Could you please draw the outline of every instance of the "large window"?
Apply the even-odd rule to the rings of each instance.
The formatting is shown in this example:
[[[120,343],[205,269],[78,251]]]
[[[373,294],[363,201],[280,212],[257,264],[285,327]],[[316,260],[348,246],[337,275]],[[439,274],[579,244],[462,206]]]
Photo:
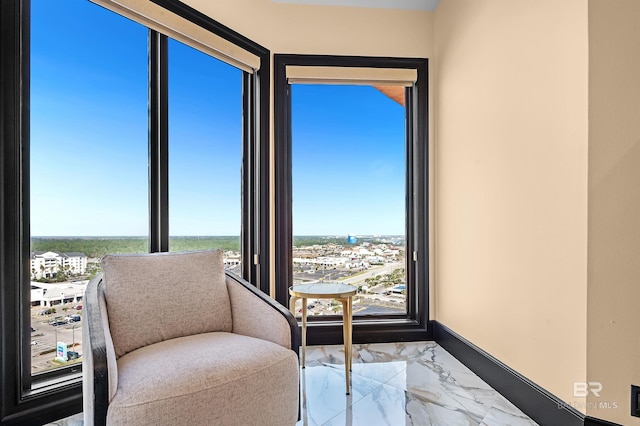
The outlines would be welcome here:
[[[238,274],[242,274],[240,246],[241,217],[242,115],[242,71],[174,40],[169,40],[169,110],[169,224],[170,236],[169,247],[171,251],[211,248],[223,248],[226,268]]]
[[[277,299],[284,304],[288,303],[288,287],[301,282],[343,282],[356,286],[359,292],[354,299],[354,341],[369,342],[388,338],[390,332],[399,340],[428,338],[428,282],[427,105],[427,61],[418,59],[315,56],[311,55],[274,55],[275,109],[276,207],[276,252],[282,255],[276,259]],[[309,337],[310,344],[339,343],[342,337],[338,304],[320,301],[311,303]]]
[[[30,201],[31,249],[30,264],[31,370],[33,374],[82,363],[81,354],[87,349],[82,346],[82,299],[87,282],[99,269],[99,258],[107,251],[147,251],[148,216],[147,65],[147,28],[83,0],[55,1],[33,0],[31,10],[31,34]]]
[[[235,271],[263,288],[269,271],[260,262],[268,263],[268,235],[260,233],[268,222],[267,189],[268,125],[269,51],[205,16],[181,4],[159,0],[153,3],[130,2],[144,7],[141,14],[123,12],[127,18],[83,0],[59,2],[18,0],[0,2],[0,207],[0,354],[3,360],[0,373],[0,422],[10,424],[43,424],[81,411],[81,360],[88,347],[82,343],[83,295],[88,280],[99,272],[99,258],[106,253],[120,253],[221,248],[228,253]],[[228,60],[242,70],[226,65],[224,55],[207,42],[221,38],[221,47],[232,45],[240,57]],[[201,35],[196,45],[206,54],[170,39],[174,34],[187,44],[190,26]],[[157,17],[172,16],[170,25],[178,22],[181,30],[173,32],[160,24]],[[153,20],[144,20],[144,12],[161,9]],[[98,0],[108,7],[121,3]]]
[[[309,282],[343,282],[359,288],[354,300],[354,315],[406,314],[405,233],[406,190],[405,107],[371,85],[292,84],[291,88],[292,104],[292,184],[293,248],[292,263],[294,284]],[[308,313],[315,316],[329,315],[341,311],[341,304],[317,299]]]

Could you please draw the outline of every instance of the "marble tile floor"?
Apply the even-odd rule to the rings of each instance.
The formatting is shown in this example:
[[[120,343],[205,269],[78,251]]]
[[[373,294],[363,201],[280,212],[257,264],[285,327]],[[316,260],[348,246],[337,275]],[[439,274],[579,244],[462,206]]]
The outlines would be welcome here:
[[[370,344],[354,345],[353,350],[352,390],[351,395],[345,395],[344,353],[342,345],[307,348],[306,368],[301,370],[302,418],[296,426],[314,426],[318,425],[337,426],[361,426],[432,425],[529,426],[537,424],[436,343],[424,342]]]
[[[301,419],[296,426],[388,426],[413,425],[458,426],[529,426],[537,424],[436,343],[429,341],[423,342],[363,344],[353,345],[352,391],[350,396],[345,394],[344,350],[342,345],[308,347],[306,354],[306,368],[301,370]],[[82,414],[52,423],[46,426],[82,426]]]

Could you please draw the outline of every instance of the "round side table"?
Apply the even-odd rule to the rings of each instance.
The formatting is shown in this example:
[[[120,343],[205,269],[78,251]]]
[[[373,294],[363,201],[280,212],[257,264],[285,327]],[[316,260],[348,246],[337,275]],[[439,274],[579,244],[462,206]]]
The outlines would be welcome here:
[[[343,303],[343,335],[345,358],[346,384],[346,393],[350,395],[350,372],[352,368],[352,298],[357,292],[357,288],[346,284],[338,283],[314,283],[310,284],[302,284],[289,287],[290,301],[290,310],[295,316],[295,301],[302,298],[302,347],[301,364],[303,369],[305,365],[307,315],[307,298],[320,298],[335,299]]]

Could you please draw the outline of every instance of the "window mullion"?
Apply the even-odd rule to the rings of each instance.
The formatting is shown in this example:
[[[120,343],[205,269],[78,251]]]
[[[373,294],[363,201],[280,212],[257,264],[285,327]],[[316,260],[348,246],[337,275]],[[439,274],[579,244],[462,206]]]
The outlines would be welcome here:
[[[149,221],[150,225],[149,238],[149,252],[166,252],[169,248],[168,166],[168,42],[167,37],[153,30],[149,30],[149,147]]]
[[[416,270],[417,260],[414,255],[417,251],[416,241],[418,239],[416,226],[417,216],[416,189],[416,180],[417,164],[415,152],[415,119],[414,96],[413,87],[409,87],[405,89],[405,110],[406,122],[405,126],[406,150],[406,199],[405,203],[406,213],[406,226],[405,230],[406,240],[406,249],[405,262],[407,291],[406,298],[407,314],[410,318],[415,319],[416,309]]]
[[[414,107],[413,117],[423,117],[422,121],[417,119],[414,124],[414,144],[417,159],[415,163],[417,169],[414,173],[416,177],[416,201],[417,205],[416,212],[416,228],[420,234],[415,244],[420,257],[416,267],[417,271],[416,276],[417,304],[422,307],[419,311],[419,322],[427,328],[429,320],[429,284],[430,280],[429,273],[429,243],[430,239],[429,226],[429,139],[428,118],[428,62],[424,61],[419,65],[417,82],[413,89],[414,93],[413,107]]]
[[[254,119],[253,101],[254,97],[254,75],[243,71],[242,82],[242,110],[243,117],[242,140],[242,155],[241,184],[242,188],[241,211],[242,216],[241,237],[241,252],[243,277],[251,282],[255,282],[256,274],[256,266],[253,256],[258,254],[254,239],[256,225],[254,209],[255,191],[254,177],[255,173],[255,130],[253,125]]]

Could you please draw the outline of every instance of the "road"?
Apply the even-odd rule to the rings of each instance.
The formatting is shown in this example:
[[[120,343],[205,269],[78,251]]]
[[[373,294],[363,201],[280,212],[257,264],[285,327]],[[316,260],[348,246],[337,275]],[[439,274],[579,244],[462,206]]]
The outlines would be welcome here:
[[[380,266],[374,266],[370,269],[363,273],[341,280],[339,281],[346,284],[355,285],[362,283],[367,279],[378,275],[387,274],[391,273],[393,270],[404,267],[404,264],[400,262],[394,262],[396,263],[391,263]]]

